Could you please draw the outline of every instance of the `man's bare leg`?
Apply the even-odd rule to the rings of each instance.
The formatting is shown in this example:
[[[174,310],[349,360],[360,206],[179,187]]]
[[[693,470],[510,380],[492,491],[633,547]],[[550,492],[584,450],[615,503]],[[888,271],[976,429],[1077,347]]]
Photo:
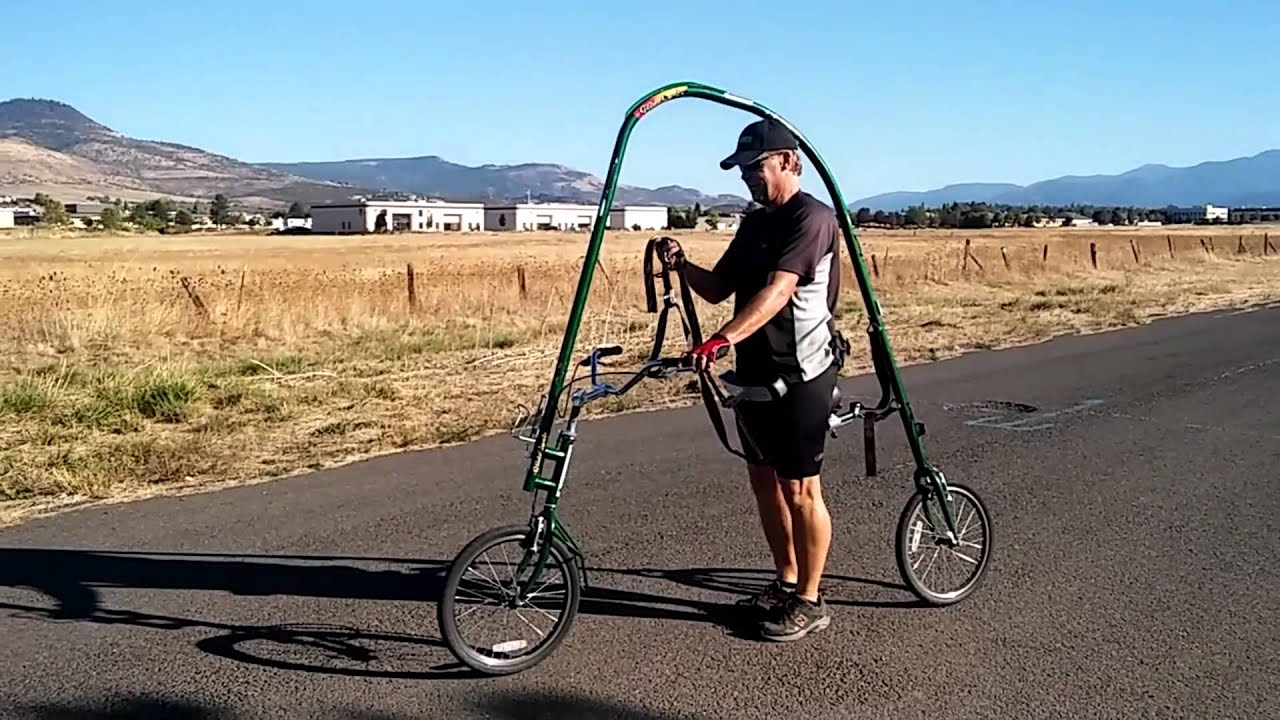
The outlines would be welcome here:
[[[797,567],[797,595],[811,602],[817,602],[818,590],[830,546],[832,533],[831,520],[821,492],[820,476],[812,476],[796,480],[781,479],[779,486],[790,515],[790,526],[793,532],[794,554]]]
[[[748,471],[762,526],[774,560],[778,578],[785,583],[796,583],[799,573],[793,538],[793,511],[786,500],[780,483],[773,469],[767,466],[748,465]]]

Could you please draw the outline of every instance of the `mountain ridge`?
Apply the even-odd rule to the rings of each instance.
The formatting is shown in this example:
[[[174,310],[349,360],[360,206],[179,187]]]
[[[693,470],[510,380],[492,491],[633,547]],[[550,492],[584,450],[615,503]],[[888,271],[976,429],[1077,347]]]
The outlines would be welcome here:
[[[545,162],[526,162],[510,164],[487,163],[479,166],[462,165],[433,154],[404,157],[366,157],[329,161],[310,161],[286,163],[260,163],[265,167],[314,179],[373,187],[380,190],[420,194],[460,201],[510,201],[527,197],[549,201],[597,202],[604,188],[604,180],[597,175],[561,164]],[[710,195],[694,188],[671,184],[650,188],[619,184],[615,201],[626,204],[691,205],[747,205],[747,198],[729,194]]]
[[[284,206],[296,201],[306,204],[340,201],[385,191],[430,195],[445,200],[513,201],[525,198],[597,203],[604,181],[595,175],[553,163],[490,164],[472,168],[450,162],[437,155],[294,163],[251,163],[177,142],[134,138],[101,124],[66,102],[41,98],[16,98],[0,102],[0,191],[74,196],[129,195],[132,200],[164,195],[184,200],[207,200],[220,193],[241,204]],[[677,205],[746,205],[747,199],[732,195],[712,195],[677,185],[648,188],[620,185],[615,199],[618,203]]]
[[[1186,166],[1150,163],[1116,174],[1066,175],[1025,185],[1009,183],[959,183],[924,191],[897,191],[865,197],[850,203],[852,209],[867,207],[872,210],[898,211],[920,204],[930,207],[959,202],[981,202],[1014,206],[1047,205],[1063,206],[1076,204],[1104,206],[1131,206],[1157,208],[1211,204],[1227,206],[1280,205],[1280,149],[1268,149],[1252,155],[1222,160],[1210,160]]]
[[[169,196],[184,199],[208,199],[219,192],[242,204],[285,205],[295,201],[313,204],[384,192],[410,193],[457,201],[510,202],[527,198],[540,201],[597,202],[605,184],[601,177],[557,163],[535,162],[465,166],[431,153],[403,158],[371,157],[324,161],[251,163],[177,142],[133,138],[97,122],[67,102],[38,98],[16,98],[0,102],[0,191],[12,193],[14,189],[100,195]],[[932,206],[968,201],[1008,205],[1074,205],[1158,207],[1210,204],[1233,206],[1280,205],[1280,148],[1246,156],[1179,167],[1150,162],[1118,174],[1066,175],[1025,185],[994,182],[966,182],[918,192],[899,191],[869,196],[849,203],[850,209],[901,210],[920,204]],[[747,199],[733,194],[708,194],[694,188],[671,184],[653,188],[619,185],[615,203],[718,207],[747,205]]]

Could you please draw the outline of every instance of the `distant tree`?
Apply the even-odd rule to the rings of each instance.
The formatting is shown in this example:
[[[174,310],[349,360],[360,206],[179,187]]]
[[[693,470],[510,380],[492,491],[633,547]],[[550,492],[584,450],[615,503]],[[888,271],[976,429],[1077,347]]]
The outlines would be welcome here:
[[[230,224],[230,204],[228,198],[223,194],[220,193],[215,195],[210,208],[210,217],[213,223],[220,227],[224,225]]]
[[[176,210],[174,219],[174,223],[179,226],[189,228],[194,224],[194,219],[191,213],[184,208]]]
[[[857,210],[854,221],[855,225],[862,226],[871,222],[873,217],[871,211],[868,207],[862,207]]]
[[[927,225],[928,219],[928,215],[923,205],[918,205],[910,208],[907,213],[905,219],[905,224],[917,226],[923,226]]]
[[[103,229],[110,231],[120,230],[123,226],[122,217],[120,211],[115,205],[104,208],[101,214],[99,223]]]
[[[37,193],[33,199],[35,203],[43,209],[43,215],[42,222],[48,225],[55,226],[61,226],[70,223],[70,218],[63,203],[43,193]]]
[[[688,209],[677,207],[668,207],[668,226],[672,229],[690,229],[696,227],[696,222],[697,218],[695,214],[696,205],[694,209]]]
[[[175,202],[168,198],[161,197],[150,200],[145,205],[147,213],[161,223],[161,225],[167,225],[170,221],[171,216],[177,211],[177,206]]]
[[[294,201],[290,206],[288,210],[288,218],[302,218],[306,217],[308,211],[307,208],[297,201]]]

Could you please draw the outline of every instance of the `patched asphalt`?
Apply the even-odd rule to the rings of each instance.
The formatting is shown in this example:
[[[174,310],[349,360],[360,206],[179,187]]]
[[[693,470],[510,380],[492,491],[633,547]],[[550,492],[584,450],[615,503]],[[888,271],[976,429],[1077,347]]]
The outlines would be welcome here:
[[[701,406],[584,423],[562,514],[585,546],[592,587],[567,642],[542,666],[506,678],[474,678],[460,670],[439,639],[434,607],[446,564],[471,537],[493,526],[525,522],[530,498],[520,490],[524,445],[504,435],[446,449],[388,456],[325,472],[211,493],[78,510],[0,531],[0,718],[615,718],[700,720],[736,718],[1280,718],[1280,711],[1280,457],[1280,309],[1203,314],[908,368],[904,377],[932,457],[952,481],[973,487],[987,503],[996,537],[992,565],[983,587],[964,603],[944,609],[918,607],[898,576],[891,545],[895,524],[911,489],[909,453],[897,418],[878,427],[880,476],[864,478],[861,431],[855,425],[829,444],[824,491],[836,526],[826,585],[835,616],[830,629],[792,645],[761,643],[722,626],[723,611],[746,587],[769,578],[770,563],[740,464],[721,448]],[[871,378],[846,380],[845,395],[878,400]]]

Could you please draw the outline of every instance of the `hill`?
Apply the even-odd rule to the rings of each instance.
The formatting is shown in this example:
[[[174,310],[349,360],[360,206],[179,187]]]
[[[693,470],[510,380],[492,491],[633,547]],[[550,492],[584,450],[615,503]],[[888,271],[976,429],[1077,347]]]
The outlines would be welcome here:
[[[253,164],[181,144],[132,138],[101,124],[66,103],[42,99],[14,99],[0,103],[0,192],[28,196],[40,191],[67,200],[104,195],[136,200],[159,196],[207,200],[220,193],[241,204],[257,206],[286,205],[294,201],[311,204],[388,191],[427,195],[449,200],[508,201],[529,198],[546,201],[598,202],[604,180],[591,174],[554,164],[488,165],[472,167],[452,163],[436,156],[327,162]],[[694,189],[672,185],[652,189],[620,185],[616,202],[632,204],[743,206],[747,200],[733,195],[710,196]]]
[[[469,166],[453,163],[433,155],[402,158],[370,158],[328,162],[266,163],[264,167],[313,179],[376,188],[380,190],[428,195],[456,201],[492,202],[531,198],[535,200],[597,203],[603,190],[604,180],[596,175],[555,164],[543,163]],[[619,203],[689,206],[699,203],[705,207],[724,205],[745,206],[747,199],[733,195],[707,195],[695,189],[674,185],[652,188],[619,185],[615,200]]]
[[[210,198],[219,192],[245,203],[285,204],[294,200],[309,202],[347,198],[358,189],[333,183],[316,181],[179,144],[131,138],[98,123],[64,102],[36,99],[18,99],[0,102],[0,188],[41,188],[53,195],[76,199],[88,194],[143,197],[165,195],[181,198]]]
[[[929,208],[955,202],[982,202],[1020,206],[1039,205],[1065,206],[1075,204],[1156,208],[1210,204],[1225,206],[1280,205],[1280,150],[1269,150],[1253,156],[1223,161],[1210,161],[1185,167],[1150,164],[1116,175],[1064,176],[1024,186],[997,183],[952,185],[924,192],[893,192],[860,199],[849,204],[851,208],[894,211],[922,204]]]

